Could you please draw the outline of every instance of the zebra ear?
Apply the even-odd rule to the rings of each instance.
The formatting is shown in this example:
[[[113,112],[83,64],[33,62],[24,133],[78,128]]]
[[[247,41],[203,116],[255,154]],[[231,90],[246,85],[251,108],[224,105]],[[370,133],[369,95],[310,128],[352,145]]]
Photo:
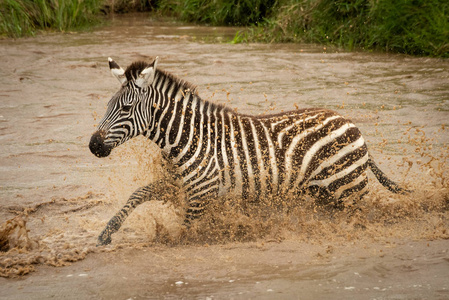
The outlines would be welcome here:
[[[156,57],[152,64],[143,70],[141,72],[139,76],[135,81],[136,85],[140,87],[141,88],[145,88],[152,84],[153,80],[154,80],[157,64],[159,58],[157,57]]]
[[[126,83],[127,81],[125,74],[125,72],[113,59],[109,57],[108,59],[111,72],[119,81],[122,84]]]

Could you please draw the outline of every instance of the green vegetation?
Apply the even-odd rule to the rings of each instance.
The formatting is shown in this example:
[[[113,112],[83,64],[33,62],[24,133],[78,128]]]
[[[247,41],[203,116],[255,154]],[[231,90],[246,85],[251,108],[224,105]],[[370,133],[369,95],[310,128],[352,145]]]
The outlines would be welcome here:
[[[92,24],[103,2],[102,0],[0,0],[0,35],[6,35],[12,37],[19,37],[29,35],[33,35],[38,29],[53,29],[63,31],[71,29],[80,28]]]
[[[109,13],[113,12],[114,13],[121,14],[133,12],[140,12],[149,11],[153,10],[155,6],[159,3],[154,0],[104,0],[105,3],[104,8],[104,13]]]
[[[160,0],[158,9],[165,13],[169,12],[184,21],[191,22],[205,23],[213,25],[235,25],[239,26],[256,24],[264,19],[277,2],[274,0],[191,0]]]
[[[226,1],[222,0],[207,1],[203,0],[159,0],[159,9],[165,12],[169,10],[184,21],[204,23],[215,25],[252,25],[236,35],[234,42],[308,42],[334,45],[348,49],[360,48],[368,50],[378,50],[410,54],[443,57],[449,57],[449,1],[445,0],[292,0],[257,0],[253,1],[237,0]]]
[[[377,50],[418,55],[449,58],[449,0],[267,0],[88,0],[0,0],[0,34],[15,37],[34,34],[38,29],[54,29],[63,31],[90,25],[102,7],[106,11],[155,10],[159,13],[172,15],[184,21],[215,25],[226,25],[249,26],[236,35],[233,42],[304,42],[334,45],[350,50],[354,49]]]
[[[356,0],[352,1],[346,0],[291,0],[278,8],[278,12],[274,18],[268,19],[263,25],[255,26],[237,36],[236,41],[294,42],[312,42],[326,44],[332,44],[351,50],[355,48],[371,49],[419,55],[449,57],[449,1],[441,0]]]

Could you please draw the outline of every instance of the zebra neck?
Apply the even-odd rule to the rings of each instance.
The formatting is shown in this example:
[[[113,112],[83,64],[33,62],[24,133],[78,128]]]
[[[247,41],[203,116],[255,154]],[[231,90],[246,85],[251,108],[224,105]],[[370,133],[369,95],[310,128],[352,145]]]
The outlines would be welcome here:
[[[190,128],[185,127],[195,128],[200,119],[199,113],[207,103],[198,96],[190,91],[184,92],[181,88],[176,91],[169,89],[167,90],[160,90],[155,92],[155,101],[151,104],[149,108],[152,119],[147,134],[148,138],[157,144],[168,157],[176,155],[176,151],[186,138],[186,134],[189,134]]]
[[[225,107],[202,99],[196,92],[196,88],[191,84],[180,79],[171,74],[164,71],[159,71],[156,75],[153,86],[154,90],[154,95],[148,109],[151,121],[146,135],[159,146],[169,159],[176,163],[182,164],[184,160],[198,152],[201,143],[206,141],[210,131],[216,122],[217,116],[225,112],[231,115],[235,113]]]

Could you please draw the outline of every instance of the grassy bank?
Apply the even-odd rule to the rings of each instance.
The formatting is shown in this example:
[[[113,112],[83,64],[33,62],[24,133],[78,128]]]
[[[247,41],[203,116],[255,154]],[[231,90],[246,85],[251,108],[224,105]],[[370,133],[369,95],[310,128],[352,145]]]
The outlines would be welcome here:
[[[330,44],[347,49],[361,48],[367,50],[378,50],[416,55],[443,57],[449,57],[449,1],[445,0],[283,0],[257,0],[253,1],[243,0],[233,0],[229,1],[219,0],[212,1],[198,0],[159,0],[159,9],[165,12],[170,12],[185,21],[204,23],[215,25],[251,25],[248,29],[241,32],[235,37],[234,42],[308,42],[324,44]]]
[[[103,1],[101,0],[0,0],[0,35],[5,35],[11,37],[18,37],[32,35],[38,30],[43,29],[52,29],[62,31],[79,28],[91,25],[95,20]]]
[[[166,14],[169,13],[184,21],[209,24],[214,25],[223,25],[244,26],[257,24],[269,15],[276,5],[277,0],[189,0],[160,0],[158,3],[158,10]]]
[[[0,0],[0,35],[15,37],[30,35],[41,29],[51,29],[64,31],[91,25],[101,8],[108,12],[125,12],[135,10],[153,10],[164,15],[170,15],[183,21],[215,25],[236,26],[248,26],[246,30],[239,32],[233,42],[302,42],[334,45],[350,50],[355,49],[376,50],[426,56],[449,58],[449,1],[445,0],[266,0],[110,0]]]

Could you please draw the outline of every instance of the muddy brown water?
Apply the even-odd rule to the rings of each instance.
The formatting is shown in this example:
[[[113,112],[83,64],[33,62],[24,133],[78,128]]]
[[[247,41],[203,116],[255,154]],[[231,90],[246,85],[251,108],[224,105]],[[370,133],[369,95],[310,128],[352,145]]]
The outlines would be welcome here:
[[[258,44],[229,44],[236,29],[160,23],[141,16],[115,18],[108,26],[86,33],[46,34],[31,38],[0,41],[0,150],[0,226],[11,249],[0,253],[0,299],[92,298],[109,299],[144,299],[148,298],[191,299],[449,299],[449,186],[448,181],[449,61],[387,54],[345,52],[314,45]],[[137,209],[113,238],[112,246],[95,248],[96,237],[109,219],[135,189],[155,179],[161,171],[158,149],[139,137],[116,149],[109,158],[99,159],[92,155],[87,146],[96,124],[103,115],[107,101],[118,88],[118,83],[109,73],[106,57],[111,56],[124,67],[136,59],[149,59],[156,54],[160,57],[160,66],[197,85],[203,98],[229,105],[240,112],[258,114],[314,106],[331,108],[352,119],[364,132],[371,153],[390,178],[416,191],[408,196],[393,195],[371,179],[371,193],[360,202],[358,210],[333,212],[318,209],[305,200],[293,211],[256,207],[250,216],[233,210],[224,202],[209,210],[210,217],[200,221],[188,232],[179,233],[180,212],[171,205],[147,203]]]

